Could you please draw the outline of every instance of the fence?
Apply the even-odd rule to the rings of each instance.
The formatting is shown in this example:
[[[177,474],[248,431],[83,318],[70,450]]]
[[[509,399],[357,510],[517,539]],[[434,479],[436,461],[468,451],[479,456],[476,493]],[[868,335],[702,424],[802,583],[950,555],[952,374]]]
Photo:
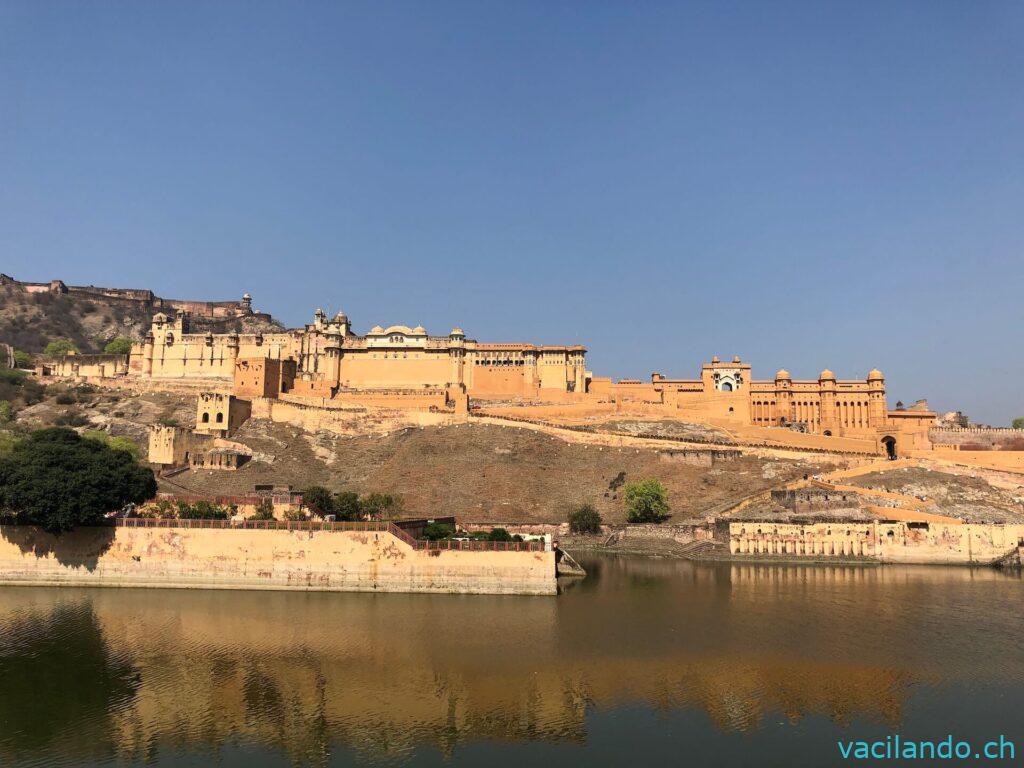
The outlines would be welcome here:
[[[536,541],[514,542],[445,540],[433,541],[415,538],[394,523],[389,521],[343,522],[321,521],[237,520],[158,518],[115,518],[116,527],[139,528],[166,528],[244,530],[324,531],[329,532],[388,532],[414,549],[428,551],[545,551],[545,543]],[[401,521],[407,525],[417,521]]]

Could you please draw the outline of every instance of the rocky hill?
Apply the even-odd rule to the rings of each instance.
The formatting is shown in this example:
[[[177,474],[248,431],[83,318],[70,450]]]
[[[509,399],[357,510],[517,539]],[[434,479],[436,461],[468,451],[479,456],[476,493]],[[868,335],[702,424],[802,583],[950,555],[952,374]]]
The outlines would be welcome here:
[[[41,352],[49,342],[58,339],[71,339],[82,353],[101,352],[106,343],[119,335],[140,341],[150,325],[155,306],[164,301],[158,298],[143,300],[126,296],[115,296],[73,291],[65,292],[29,292],[16,282],[0,283],[0,342],[13,345],[16,349],[32,353]],[[191,326],[194,333],[209,330],[215,332],[243,332],[268,331],[281,328],[280,324],[268,315],[258,313],[240,317],[214,318],[191,314]]]

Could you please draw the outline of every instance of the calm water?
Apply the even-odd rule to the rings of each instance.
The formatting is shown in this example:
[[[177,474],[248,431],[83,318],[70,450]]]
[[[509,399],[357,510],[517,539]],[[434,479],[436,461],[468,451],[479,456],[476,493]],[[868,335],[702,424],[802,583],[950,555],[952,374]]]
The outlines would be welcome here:
[[[1004,734],[1024,749],[1024,586],[1019,576],[984,570],[898,567],[872,568],[717,566],[622,557],[586,559],[591,576],[557,598],[320,594],[108,589],[0,588],[0,765],[203,765],[240,766],[388,764],[413,765],[639,764],[842,766],[835,740],[877,738],[897,731],[909,738],[985,740]]]

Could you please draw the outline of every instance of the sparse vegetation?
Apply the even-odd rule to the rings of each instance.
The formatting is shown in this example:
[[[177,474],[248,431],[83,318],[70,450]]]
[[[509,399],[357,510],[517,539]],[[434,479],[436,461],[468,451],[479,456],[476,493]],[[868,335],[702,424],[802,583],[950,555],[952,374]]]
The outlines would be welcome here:
[[[33,367],[33,360],[31,355],[24,351],[16,350],[14,354],[15,359],[15,363],[18,368],[25,369]]]
[[[588,503],[584,503],[571,510],[568,516],[568,520],[572,533],[577,534],[597,534],[601,532],[602,518],[594,506]]]
[[[53,358],[57,358],[79,352],[77,347],[70,339],[56,339],[49,342],[44,349],[43,354],[48,357]]]
[[[666,500],[667,492],[662,483],[656,479],[646,479],[626,484],[624,494],[627,511],[627,518],[630,523],[658,523],[663,521],[668,517],[669,507]]]
[[[119,450],[127,452],[137,461],[142,460],[142,452],[139,446],[132,440],[125,436],[113,436],[106,432],[99,430],[88,430],[83,433],[83,437],[96,441],[114,450]]]
[[[132,340],[126,337],[121,336],[115,338],[106,344],[103,351],[107,354],[127,355],[131,352],[132,344]]]
[[[229,519],[235,510],[230,507],[226,507],[218,505],[206,500],[199,500],[193,504],[189,504],[181,501],[177,502],[177,512],[176,516],[180,519],[223,520]]]

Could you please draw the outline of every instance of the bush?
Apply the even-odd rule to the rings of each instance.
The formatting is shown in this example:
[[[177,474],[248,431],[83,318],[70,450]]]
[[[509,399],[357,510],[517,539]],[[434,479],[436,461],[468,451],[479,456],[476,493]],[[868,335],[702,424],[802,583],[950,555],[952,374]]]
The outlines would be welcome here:
[[[432,541],[436,541],[450,538],[454,534],[455,530],[453,526],[443,523],[431,522],[423,529],[423,538]]]
[[[14,355],[15,357],[15,363],[18,368],[33,368],[33,359],[27,352],[21,351],[15,351]]]
[[[88,420],[86,416],[77,410],[69,410],[68,412],[61,414],[54,419],[54,425],[61,427],[80,427],[88,424]]]
[[[7,424],[14,420],[14,409],[11,402],[6,400],[0,400],[0,424]]]
[[[1011,427],[1015,429],[1024,429],[1024,416],[1018,417],[1013,419],[1011,423]]]
[[[76,397],[71,392],[60,392],[55,398],[55,403],[62,405],[68,405],[76,403],[77,401]]]
[[[180,501],[177,504],[177,518],[182,519],[223,520],[229,519],[229,510],[226,508],[206,500],[200,500],[191,505]]]
[[[126,355],[130,354],[132,346],[132,340],[126,337],[116,337],[104,346],[104,353],[109,354]]]
[[[318,514],[327,515],[334,514],[334,506],[332,494],[326,487],[315,485],[306,488],[303,492],[303,503],[312,511]]]
[[[300,508],[289,510],[287,510],[284,514],[285,519],[289,521],[296,522],[307,521],[310,517],[306,511]]]
[[[26,378],[26,374],[19,370],[3,368],[4,369],[0,369],[0,383],[8,384],[17,387],[21,387],[25,384]]]
[[[45,348],[43,354],[53,358],[66,356],[67,354],[79,352],[76,346],[70,339],[57,339],[48,343]]]
[[[274,507],[272,498],[268,497],[264,497],[258,502],[254,513],[251,517],[250,520],[267,521],[274,520]]]
[[[628,521],[632,523],[662,522],[667,516],[669,509],[666,499],[667,492],[661,482],[655,479],[647,479],[627,484],[624,491]]]
[[[572,533],[577,534],[599,534],[601,531],[602,519],[595,507],[591,504],[585,503],[571,510],[568,516],[568,520]]]
[[[156,482],[152,471],[139,465],[129,454],[86,439],[69,429],[52,428],[37,431],[15,444],[9,454],[0,459],[0,508],[13,512],[17,523],[40,525],[49,532],[58,533],[74,527],[102,522],[106,514],[120,509],[129,503],[140,504],[156,495]]]

